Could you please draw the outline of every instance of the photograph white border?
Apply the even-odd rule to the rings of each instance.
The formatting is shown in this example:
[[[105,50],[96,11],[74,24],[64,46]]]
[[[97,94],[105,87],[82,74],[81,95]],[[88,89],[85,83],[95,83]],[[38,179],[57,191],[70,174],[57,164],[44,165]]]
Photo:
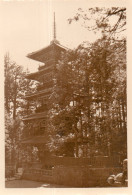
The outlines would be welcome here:
[[[0,130],[1,128],[0,135],[0,160],[1,158],[0,167],[0,193],[4,195],[4,194],[9,195],[14,194],[12,195],[19,194],[29,194],[36,195],[42,194],[46,195],[50,194],[55,195],[68,195],[66,194],[78,195],[128,195],[132,194],[132,157],[131,153],[132,143],[132,127],[131,123],[132,119],[132,90],[131,92],[132,86],[131,88],[132,80],[132,67],[131,63],[132,55],[132,37],[131,39],[132,33],[132,1],[130,0],[86,0],[89,4],[89,7],[106,7],[119,6],[117,7],[123,6],[127,8],[127,92],[128,106],[127,104],[128,111],[128,115],[127,119],[128,125],[127,124],[128,130],[128,187],[123,188],[125,187],[120,188],[116,187],[108,188],[49,188],[18,188],[5,188],[4,169],[5,171],[4,164],[4,155],[4,102],[4,71],[3,62],[3,58],[2,54],[0,59],[1,65],[0,64],[1,69],[1,73],[0,77],[1,82],[0,93],[0,113],[1,119]],[[74,0],[76,3],[79,1],[83,2],[85,0]],[[60,0],[61,1],[70,1],[72,2],[73,0]],[[13,3],[20,1],[12,1],[10,0],[12,4]],[[2,0],[0,0],[0,7],[1,5]],[[44,0],[39,0],[42,1],[46,1]],[[52,0],[55,1],[57,0]]]

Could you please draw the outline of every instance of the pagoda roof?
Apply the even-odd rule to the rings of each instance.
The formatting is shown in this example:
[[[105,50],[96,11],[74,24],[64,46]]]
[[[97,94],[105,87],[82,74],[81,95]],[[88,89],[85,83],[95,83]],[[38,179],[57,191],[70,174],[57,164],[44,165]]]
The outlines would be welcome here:
[[[53,65],[49,66],[47,66],[45,65],[42,70],[37,71],[32,73],[27,74],[26,77],[28,79],[37,80],[37,76],[44,72],[44,71],[49,69],[53,67]]]
[[[41,49],[34,52],[28,54],[27,57],[34,60],[41,62],[44,62],[42,58],[40,57],[43,55],[44,55],[49,51],[55,48],[57,48],[61,50],[61,51],[65,51],[69,49],[65,47],[60,44],[57,40],[52,40],[54,41],[51,41],[50,45],[47,46]]]
[[[43,135],[39,136],[34,136],[27,139],[24,139],[20,142],[23,144],[43,144],[47,143],[47,137]],[[63,142],[67,143],[74,143],[75,142],[75,138],[71,138],[73,139],[68,139]],[[55,141],[57,142],[55,143],[59,143],[59,139]],[[85,143],[86,141],[86,144],[88,140],[86,140],[82,142]],[[83,141],[77,140],[78,143],[81,142]]]
[[[41,135],[42,136],[36,136],[26,139],[22,140],[21,143],[24,144],[42,144],[46,143],[47,139],[46,137]]]
[[[43,90],[30,94],[31,95],[27,95],[26,94],[25,99],[32,98],[36,97],[40,95],[49,94],[52,90],[52,88],[48,88]]]
[[[37,119],[44,118],[46,117],[46,113],[48,112],[40,112],[42,113],[37,113],[25,116],[22,120],[24,121],[29,120]]]

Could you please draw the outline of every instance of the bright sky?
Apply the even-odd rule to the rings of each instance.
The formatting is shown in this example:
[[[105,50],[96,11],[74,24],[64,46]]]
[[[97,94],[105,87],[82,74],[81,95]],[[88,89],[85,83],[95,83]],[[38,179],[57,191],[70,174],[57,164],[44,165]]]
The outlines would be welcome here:
[[[88,30],[81,26],[80,22],[74,22],[71,24],[68,23],[67,19],[74,16],[77,12],[78,8],[82,8],[85,10],[91,6],[90,1],[86,0],[55,0],[21,1],[9,1],[0,1],[0,25],[3,28],[0,28],[0,33],[2,40],[0,40],[2,44],[2,52],[3,56],[6,52],[9,52],[11,59],[20,65],[24,66],[24,69],[28,67],[31,72],[36,71],[38,67],[39,62],[31,60],[26,57],[27,54],[33,52],[42,48],[48,45],[52,39],[53,35],[53,14],[55,10],[56,16],[56,28],[57,40],[59,40],[61,44],[69,48],[74,48],[84,41],[93,41],[98,37],[93,32],[89,32]]]
[[[4,54],[7,52],[9,52],[11,59],[18,64],[23,66],[27,69],[27,65],[30,71],[35,71],[38,66],[39,62],[37,62],[30,60],[26,57],[27,54],[42,48],[48,45],[52,39],[53,35],[53,13],[55,10],[56,18],[56,28],[57,40],[59,40],[61,44],[69,48],[74,48],[84,41],[91,41],[96,39],[95,35],[91,32],[89,32],[84,28],[78,22],[74,22],[71,24],[68,23],[67,19],[75,15],[79,7],[84,8],[88,8],[88,1],[74,1],[62,1],[57,0],[53,1],[43,0],[45,1],[17,1],[19,2],[14,1],[12,2],[4,1],[0,3],[0,20],[2,28],[0,28],[0,32],[2,40],[2,53]]]

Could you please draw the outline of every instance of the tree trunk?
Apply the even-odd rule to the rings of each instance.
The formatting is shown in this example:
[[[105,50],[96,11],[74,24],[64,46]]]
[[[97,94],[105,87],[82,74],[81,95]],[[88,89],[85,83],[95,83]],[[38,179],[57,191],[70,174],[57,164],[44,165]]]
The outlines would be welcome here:
[[[17,106],[16,105],[17,91],[17,86],[16,82],[17,76],[16,74],[15,79],[14,91],[14,95],[13,106],[14,106],[13,109],[13,118],[15,121],[16,117],[16,112]]]

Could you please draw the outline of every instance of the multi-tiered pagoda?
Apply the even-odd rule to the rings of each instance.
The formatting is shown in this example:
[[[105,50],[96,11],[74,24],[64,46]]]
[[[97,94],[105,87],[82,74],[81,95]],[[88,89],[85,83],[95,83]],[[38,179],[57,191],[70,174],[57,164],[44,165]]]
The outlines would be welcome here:
[[[46,141],[45,132],[47,120],[48,106],[48,102],[51,95],[53,91],[54,83],[54,76],[56,69],[56,65],[60,57],[61,53],[66,51],[66,48],[61,45],[60,44],[56,39],[55,19],[55,15],[54,18],[54,35],[53,39],[50,44],[46,47],[40,50],[31,53],[27,55],[27,57],[33,60],[43,63],[43,65],[39,66],[38,71],[27,75],[27,79],[36,80],[39,84],[37,88],[37,91],[34,93],[27,94],[25,98],[27,99],[29,107],[33,105],[35,102],[36,108],[32,114],[28,113],[28,115],[23,118],[26,128],[26,139],[23,140],[22,143],[28,145],[33,146],[37,146],[38,147],[36,148],[43,149],[43,156],[45,151],[46,155],[47,153],[45,149],[44,151],[44,146]]]

